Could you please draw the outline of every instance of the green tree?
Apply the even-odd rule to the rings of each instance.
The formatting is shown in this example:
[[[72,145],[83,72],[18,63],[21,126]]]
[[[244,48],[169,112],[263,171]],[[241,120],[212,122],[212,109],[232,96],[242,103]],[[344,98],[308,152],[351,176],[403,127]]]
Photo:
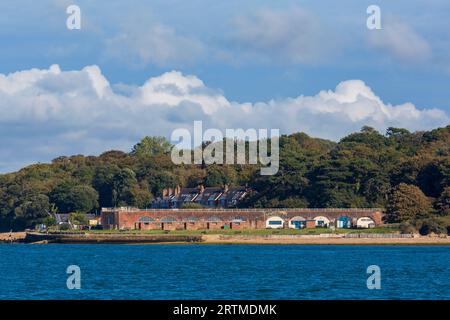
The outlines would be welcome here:
[[[444,189],[442,193],[438,199],[435,206],[439,215],[443,216],[450,215],[450,186],[449,186]]]
[[[166,138],[162,137],[150,137],[145,137],[138,143],[132,148],[131,154],[135,156],[153,156],[158,155],[165,154],[170,152],[173,146]]]
[[[57,223],[56,219],[54,219],[56,218],[52,216],[49,216],[45,217],[42,221],[42,223],[46,225],[48,227],[55,226]]]
[[[87,217],[85,213],[81,212],[74,212],[69,214],[69,220],[72,224],[77,225],[87,225],[89,222]]]
[[[113,178],[112,188],[112,192],[113,202],[114,206],[121,206],[132,205],[134,200],[133,199],[133,191],[138,185],[138,181],[137,181],[135,172],[131,169],[127,168],[124,168],[117,173]]]
[[[39,194],[37,195],[33,195],[28,198],[23,200],[21,204],[15,209],[16,219],[16,223],[18,227],[26,228],[33,227],[37,224],[41,223],[45,218],[49,216],[50,212],[50,205],[49,198],[45,195]]]
[[[73,212],[77,211],[84,212],[89,212],[98,206],[98,200],[99,196],[96,190],[90,186],[86,185],[74,185],[74,182],[64,181],[56,186],[54,190],[50,194],[50,201],[55,204],[60,212]]]
[[[104,164],[104,165],[97,167],[94,176],[92,184],[95,189],[99,195],[99,207],[113,207],[117,204],[113,200],[114,179],[116,175],[120,172],[120,168],[116,165]]]
[[[431,204],[429,200],[417,186],[402,183],[392,189],[388,197],[386,212],[386,218],[387,222],[395,223],[396,222],[403,222],[426,216],[431,212]]]
[[[98,207],[98,194],[96,190],[90,186],[84,185],[79,185],[72,187],[68,196],[68,202],[67,204],[69,208],[69,212],[75,211],[86,212],[91,212],[93,209]]]

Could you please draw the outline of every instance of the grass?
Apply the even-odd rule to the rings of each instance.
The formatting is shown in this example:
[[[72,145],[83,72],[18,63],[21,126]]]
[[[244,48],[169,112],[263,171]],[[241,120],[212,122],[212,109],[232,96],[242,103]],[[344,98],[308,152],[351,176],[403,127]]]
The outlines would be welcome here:
[[[84,231],[86,232],[103,234],[108,233],[113,233],[144,234],[153,234],[190,235],[214,234],[229,235],[315,235],[327,233],[330,234],[361,233],[394,233],[400,231],[396,228],[388,227],[378,227],[370,229],[338,229],[334,231],[330,229],[323,228],[307,229],[302,229],[298,230],[294,229],[258,229],[236,230],[229,229],[211,230],[176,230],[172,231],[156,230],[149,230],[145,231],[135,230],[122,231],[112,230],[98,230]]]

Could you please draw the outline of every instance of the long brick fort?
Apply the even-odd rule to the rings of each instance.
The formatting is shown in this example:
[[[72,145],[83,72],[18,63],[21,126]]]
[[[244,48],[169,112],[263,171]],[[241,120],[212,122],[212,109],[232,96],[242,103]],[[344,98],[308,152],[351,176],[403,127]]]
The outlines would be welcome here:
[[[199,230],[222,229],[254,229],[277,228],[290,228],[294,229],[327,227],[344,228],[371,228],[383,224],[383,209],[361,209],[357,208],[339,209],[326,209],[322,208],[316,209],[299,208],[293,209],[146,209],[124,208],[103,208],[101,218],[103,227],[107,229],[130,230]]]

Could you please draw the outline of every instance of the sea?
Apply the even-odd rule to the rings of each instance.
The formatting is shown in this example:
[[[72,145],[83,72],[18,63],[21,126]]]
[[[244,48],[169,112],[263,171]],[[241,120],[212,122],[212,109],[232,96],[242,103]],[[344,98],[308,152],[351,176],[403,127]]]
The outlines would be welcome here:
[[[389,246],[349,245],[344,246],[326,245],[207,245],[203,244],[141,245],[72,245],[50,244],[46,245],[2,244],[0,248],[0,300],[31,299],[35,300],[50,299],[116,299],[120,300],[139,299],[159,300],[174,299],[198,299],[202,300],[227,299],[271,300],[348,299],[364,300],[369,299],[450,299],[450,246]]]

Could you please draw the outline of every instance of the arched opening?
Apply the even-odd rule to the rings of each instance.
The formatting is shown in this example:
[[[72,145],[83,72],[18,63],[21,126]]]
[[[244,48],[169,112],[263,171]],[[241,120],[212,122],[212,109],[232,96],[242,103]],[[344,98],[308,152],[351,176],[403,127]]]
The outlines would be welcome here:
[[[152,218],[147,216],[143,216],[145,217],[140,217],[136,223],[135,224],[135,229],[142,230],[150,229],[154,227],[152,225],[155,221],[156,220]]]
[[[298,216],[297,216],[290,219],[289,224],[289,228],[294,229],[301,229],[306,228],[306,219],[302,217]]]
[[[275,216],[271,217],[266,220],[266,228],[273,229],[279,229],[284,228],[284,221],[281,217]]]
[[[347,216],[340,216],[336,221],[336,228],[345,228],[343,229],[351,228],[352,226],[352,221],[351,217]]]
[[[207,218],[206,221],[207,229],[218,229],[222,228],[223,222],[221,218],[214,216]]]
[[[358,219],[357,220],[357,228],[371,228],[375,227],[375,222],[372,218],[368,217],[362,217]]]
[[[321,228],[326,228],[330,225],[330,221],[327,217],[323,216],[318,216],[314,218],[315,223],[316,227]]]

